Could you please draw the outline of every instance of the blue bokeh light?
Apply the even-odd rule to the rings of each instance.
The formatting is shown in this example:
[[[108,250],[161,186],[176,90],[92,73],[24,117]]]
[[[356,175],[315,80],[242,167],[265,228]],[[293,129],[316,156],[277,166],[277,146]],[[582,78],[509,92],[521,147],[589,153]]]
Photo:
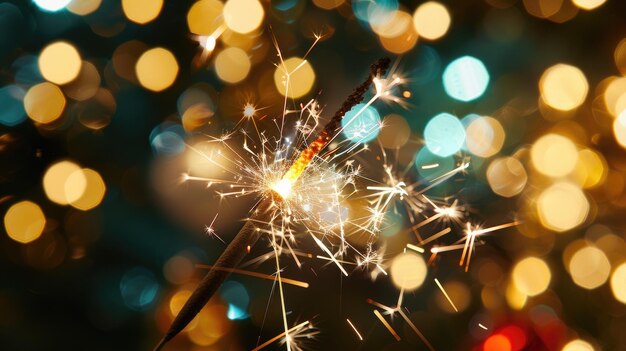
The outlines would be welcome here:
[[[26,119],[26,115],[23,104],[23,100],[25,93],[21,88],[15,85],[9,85],[4,87],[0,88],[0,124],[7,126],[14,126],[22,122]]]
[[[415,166],[420,176],[424,178],[431,179],[442,175],[454,169],[455,167],[455,162],[453,156],[441,157],[432,153],[427,147],[423,147],[416,155],[415,160]]]
[[[37,6],[43,10],[51,12],[56,12],[66,8],[70,3],[73,0],[33,0],[33,1]]]
[[[246,289],[241,283],[234,281],[228,281],[222,285],[220,292],[221,296],[228,304],[227,317],[232,320],[246,319],[248,316],[247,310],[250,300],[249,294]]]
[[[159,286],[153,273],[145,268],[137,267],[128,271],[122,278],[119,286],[121,294],[125,304],[131,309],[139,311],[143,311],[149,308],[154,301],[159,289]]]
[[[379,133],[381,125],[381,119],[379,113],[374,107],[363,104],[357,104],[349,111],[345,115],[341,123],[345,137],[351,141],[357,143],[366,143],[376,138]]]
[[[489,74],[483,62],[476,58],[471,56],[463,56],[451,62],[446,68],[443,74],[443,82],[446,93],[451,97],[458,100],[466,102],[474,100],[483,95],[488,85],[490,78]]]
[[[434,154],[443,157],[449,156],[457,152],[463,146],[465,139],[465,129],[462,123],[453,115],[446,113],[441,113],[431,119],[426,126],[424,132],[424,136],[428,149]]]
[[[181,125],[166,122],[153,128],[149,137],[152,147],[156,154],[167,155],[176,155],[184,152],[185,146],[184,140],[185,132]]]
[[[399,3],[398,0],[354,0],[352,3],[353,11],[356,17],[363,22],[367,22],[371,25],[381,25],[393,19],[396,11],[399,7]]]

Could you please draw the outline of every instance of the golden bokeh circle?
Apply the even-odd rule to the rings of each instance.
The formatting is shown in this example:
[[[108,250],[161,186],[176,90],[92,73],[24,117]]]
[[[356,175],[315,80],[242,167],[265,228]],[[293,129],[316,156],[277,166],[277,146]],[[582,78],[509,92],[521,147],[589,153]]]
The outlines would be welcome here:
[[[430,40],[435,40],[444,36],[450,27],[451,21],[450,13],[444,5],[438,2],[430,1],[422,4],[416,9],[413,15],[413,23],[416,31],[420,37]]]
[[[578,151],[575,144],[571,140],[564,136],[557,134],[550,133],[543,136],[536,140],[531,149],[531,161],[536,170],[545,175],[552,177],[562,177],[567,175],[574,170],[578,161]]]
[[[278,65],[274,73],[274,79],[275,85],[281,95],[286,96],[293,99],[302,97],[311,91],[315,82],[316,77],[313,68],[309,62],[299,57],[292,57],[287,59],[281,64]]]
[[[137,78],[142,86],[150,90],[157,92],[163,91],[173,84],[178,74],[179,67],[175,57],[170,51],[164,48],[158,47],[146,51],[138,58],[135,68]]]
[[[44,124],[52,122],[58,119],[62,115],[66,105],[66,100],[60,88],[52,83],[44,82],[31,87],[26,94],[23,101],[25,110],[27,114],[33,121]]]
[[[29,201],[22,201],[12,205],[5,214],[4,221],[5,230],[10,238],[22,244],[30,243],[40,237],[45,227],[46,221],[45,215],[41,209],[36,203]]]
[[[394,258],[391,264],[391,270],[390,272],[392,281],[395,286],[406,291],[411,291],[420,287],[423,283],[427,274],[427,268],[426,264],[421,256],[410,252],[406,252],[398,255]]]
[[[245,79],[249,74],[251,67],[251,62],[246,52],[240,48],[236,47],[230,47],[220,51],[215,60],[215,70],[218,77],[223,81],[229,83],[237,83]]]
[[[504,197],[512,197],[518,195],[525,188],[528,178],[527,173],[522,163],[514,157],[504,157],[503,158],[499,158],[490,163],[486,172],[488,183],[494,193]]]
[[[578,68],[571,65],[563,64],[558,64],[548,68],[540,78],[539,85],[542,100],[551,107],[558,110],[568,111],[578,107],[585,101],[589,88],[587,80],[583,72]]]
[[[157,18],[160,13],[163,6],[163,0],[122,0],[122,8],[125,15],[130,21],[140,24],[145,24]]]
[[[562,181],[554,184],[543,191],[539,196],[537,200],[537,207],[539,218],[545,227],[555,231],[561,232],[569,230],[583,223],[586,219],[590,209],[589,203],[585,195],[581,189],[572,183]]]
[[[87,181],[78,165],[69,161],[60,161],[49,167],[44,174],[43,181],[44,190],[48,198],[55,203],[63,205],[67,205],[71,202],[76,201],[82,196],[87,185]],[[79,172],[77,176],[70,178],[77,171]]]
[[[38,60],[39,69],[43,77],[50,82],[61,85],[68,83],[75,79],[78,75],[81,69],[82,61],[80,54],[74,46],[64,41],[59,41],[48,45],[41,51]]]
[[[544,292],[549,286],[551,279],[551,273],[547,264],[539,258],[535,257],[527,257],[517,263],[514,267],[512,274],[513,282],[518,291],[528,296],[535,296]]]
[[[607,257],[601,249],[591,246],[585,246],[574,253],[570,260],[568,265],[570,274],[575,284],[589,290],[597,288],[605,283],[609,277],[611,270],[611,265]]]
[[[223,13],[224,21],[228,28],[236,32],[244,34],[249,33],[257,29],[262,23],[265,13],[263,6],[258,0],[227,0],[224,6]]]

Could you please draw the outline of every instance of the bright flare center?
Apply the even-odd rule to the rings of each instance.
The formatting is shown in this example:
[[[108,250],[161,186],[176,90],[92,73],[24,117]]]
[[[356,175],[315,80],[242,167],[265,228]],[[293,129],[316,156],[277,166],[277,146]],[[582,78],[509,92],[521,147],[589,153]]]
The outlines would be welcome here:
[[[292,190],[293,183],[291,180],[283,178],[279,181],[275,183],[271,186],[272,190],[273,190],[277,193],[284,199],[286,199],[290,194]]]

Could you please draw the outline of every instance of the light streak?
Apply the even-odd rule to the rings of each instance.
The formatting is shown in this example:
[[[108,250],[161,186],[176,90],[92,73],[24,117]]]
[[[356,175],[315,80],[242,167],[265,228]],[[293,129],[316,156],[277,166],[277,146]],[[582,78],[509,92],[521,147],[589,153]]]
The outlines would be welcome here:
[[[346,320],[348,324],[349,324],[356,334],[358,338],[362,341],[363,341],[363,338],[357,329],[351,321],[347,318]]]
[[[478,326],[483,329],[486,330],[487,330],[489,329],[482,324],[480,323],[479,322]]]
[[[210,268],[231,272],[237,274],[245,275],[259,278],[269,280],[276,281],[276,276],[264,274],[256,272],[245,270],[233,268],[220,267],[211,265],[199,264],[194,265],[199,268],[208,269],[212,269]],[[309,288],[309,283],[293,279],[287,278],[282,278],[282,282],[288,284],[304,288]]]
[[[436,277],[434,280],[437,285],[448,301],[453,308],[456,312],[459,312],[457,308],[445,290]]]
[[[377,309],[373,311],[374,314],[381,322],[396,340],[396,341],[400,341],[401,339],[399,335],[397,333],[392,327],[384,318]]]
[[[251,350],[252,351],[257,351],[262,349],[266,347],[279,339],[284,336],[289,332],[293,332],[302,328],[309,326],[310,322],[306,321],[302,323],[295,326],[291,328],[286,332],[283,332],[268,340],[267,341]]]
[[[426,251],[422,248],[409,243],[407,243],[406,247],[419,253],[423,253]]]

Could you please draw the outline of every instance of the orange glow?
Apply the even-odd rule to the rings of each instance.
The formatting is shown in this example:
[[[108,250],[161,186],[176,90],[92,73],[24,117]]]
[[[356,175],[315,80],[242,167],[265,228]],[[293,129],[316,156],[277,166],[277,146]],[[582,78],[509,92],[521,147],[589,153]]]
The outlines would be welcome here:
[[[487,339],[484,344],[483,351],[510,351],[512,350],[510,341],[507,337],[501,334],[494,334]]]
[[[299,157],[292,165],[279,182],[273,185],[271,188],[284,198],[288,197],[291,191],[291,189],[306,168],[312,160],[327,144],[331,139],[327,132],[323,131],[316,140],[313,141],[306,149],[301,152]]]

